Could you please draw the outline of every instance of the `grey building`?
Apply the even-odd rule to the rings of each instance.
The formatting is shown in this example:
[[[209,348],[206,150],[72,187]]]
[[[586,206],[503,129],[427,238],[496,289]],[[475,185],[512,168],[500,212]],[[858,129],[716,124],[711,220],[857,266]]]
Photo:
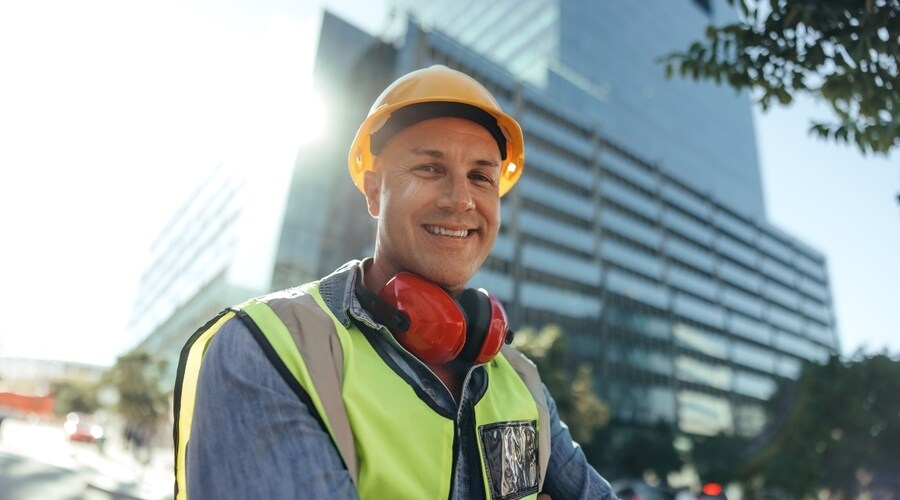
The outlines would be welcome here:
[[[604,136],[679,178],[701,192],[729,200],[731,208],[754,217],[764,217],[763,199],[755,146],[751,110],[747,96],[722,86],[679,79],[666,80],[659,58],[665,54],[684,49],[703,34],[706,25],[726,23],[736,19],[736,12],[723,1],[699,0],[650,0],[634,2],[583,0],[499,0],[485,3],[477,0],[394,1],[396,16],[401,22],[406,11],[428,30],[433,27],[537,88],[559,108],[566,108]]]
[[[618,25],[626,18],[652,18],[650,4],[617,4],[609,9],[586,9],[587,2],[537,1],[516,3],[430,2],[438,17],[423,12],[395,21],[388,42],[371,36],[327,13],[324,19],[316,68],[317,83],[334,95],[347,96],[334,113],[340,117],[331,137],[314,154],[299,157],[273,279],[276,288],[318,277],[351,258],[370,254],[375,224],[366,218],[364,200],[349,181],[342,159],[373,98],[398,75],[436,63],[464,70],[485,84],[522,125],[526,135],[526,174],[502,203],[503,225],[494,251],[471,285],[484,286],[504,301],[514,327],[560,325],[566,333],[573,361],[593,364],[596,387],[619,419],[641,424],[664,420],[691,434],[712,434],[722,431],[755,436],[765,423],[763,404],[775,392],[779,380],[796,378],[804,360],[822,361],[838,347],[825,262],[822,254],[768,223],[765,219],[748,98],[727,90],[666,81],[654,56],[684,45],[713,12],[694,2],[661,2],[655,15],[677,22],[647,24],[661,39],[626,40],[629,31],[589,28]],[[613,46],[601,58],[585,60],[608,41],[614,46],[644,45],[626,50],[632,71],[623,67]],[[546,29],[514,37],[516,21],[532,27],[534,16],[553,18]],[[511,32],[486,39],[496,17]],[[531,16],[511,15],[510,11],[535,5]],[[448,32],[433,19],[449,19]],[[671,23],[678,34],[663,31]],[[325,217],[308,217],[313,209]]]
[[[365,201],[349,180],[345,159],[355,132],[377,94],[398,75],[437,63],[462,70],[484,83],[523,127],[526,135],[525,176],[502,202],[503,222],[495,249],[471,285],[487,288],[505,302],[513,327],[559,325],[566,333],[573,363],[592,363],[596,388],[620,420],[645,425],[662,419],[691,434],[735,433],[753,436],[766,424],[763,406],[782,380],[796,379],[804,361],[824,361],[838,346],[825,260],[819,252],[766,222],[748,99],[727,89],[665,80],[656,56],[683,47],[710,20],[729,14],[691,0],[604,3],[570,0],[530,0],[519,2],[430,2],[434,12],[416,11],[410,18],[399,13],[384,39],[375,37],[326,12],[323,20],[315,71],[316,84],[329,99],[330,123],[324,140],[299,152],[284,204],[274,204],[268,219],[279,221],[270,258],[248,260],[239,230],[220,233],[218,250],[206,256],[202,236],[210,225],[248,216],[219,187],[188,205],[203,217],[185,215],[162,235],[141,296],[134,323],[146,348],[172,358],[189,334],[218,309],[245,298],[237,295],[283,288],[320,277],[350,259],[371,255],[375,222],[366,216]],[[189,287],[186,276],[204,277]]]

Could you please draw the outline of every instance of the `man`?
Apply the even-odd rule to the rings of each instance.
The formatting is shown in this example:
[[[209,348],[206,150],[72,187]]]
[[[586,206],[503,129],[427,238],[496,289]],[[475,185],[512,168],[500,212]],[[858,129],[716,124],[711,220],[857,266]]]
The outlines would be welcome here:
[[[382,93],[357,133],[349,155],[350,176],[366,198],[369,213],[378,220],[374,257],[349,263],[319,281],[246,302],[221,314],[193,335],[182,353],[176,390],[176,498],[210,498],[492,498],[614,498],[606,481],[593,470],[557,415],[555,405],[532,364],[505,344],[509,336],[502,305],[485,291],[464,288],[492,250],[500,225],[500,199],[521,176],[524,155],[523,134],[514,119],[502,112],[489,91],[468,76],[440,65],[403,75]]]

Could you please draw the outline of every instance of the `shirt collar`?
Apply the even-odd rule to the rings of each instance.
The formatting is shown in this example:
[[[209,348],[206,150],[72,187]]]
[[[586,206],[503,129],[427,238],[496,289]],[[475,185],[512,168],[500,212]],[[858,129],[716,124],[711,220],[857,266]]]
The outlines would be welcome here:
[[[320,281],[319,290],[324,302],[341,324],[347,328],[351,327],[353,319],[360,321],[372,328],[377,330],[381,327],[362,306],[355,292],[355,285],[357,280],[362,279],[363,268],[371,263],[371,257],[363,260],[352,260],[346,263]]]

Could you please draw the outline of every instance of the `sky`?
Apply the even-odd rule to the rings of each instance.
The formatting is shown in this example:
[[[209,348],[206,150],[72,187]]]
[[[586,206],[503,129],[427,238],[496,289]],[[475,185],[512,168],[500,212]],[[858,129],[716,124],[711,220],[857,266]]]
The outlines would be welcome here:
[[[311,71],[322,6],[374,33],[384,24],[385,9],[383,1],[323,0],[191,0],[185,1],[33,0],[26,2],[0,2],[0,204],[4,237],[0,247],[0,301],[9,313],[0,324],[0,356],[56,359],[108,365],[133,342],[127,335],[128,320],[151,242],[199,180],[220,162],[241,155],[290,165],[302,141],[327,125],[327,115],[311,88]],[[810,116],[826,116],[821,106],[806,99],[789,108],[754,114],[769,220],[827,255],[842,352],[900,352],[900,207],[900,158],[864,158],[855,150],[814,139],[806,134]]]

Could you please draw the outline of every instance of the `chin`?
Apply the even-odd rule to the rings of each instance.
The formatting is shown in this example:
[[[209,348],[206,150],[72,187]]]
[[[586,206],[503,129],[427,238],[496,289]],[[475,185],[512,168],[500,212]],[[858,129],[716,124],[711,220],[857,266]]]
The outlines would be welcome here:
[[[474,269],[470,272],[460,272],[458,267],[451,272],[446,272],[446,267],[454,267],[451,265],[447,266],[445,263],[445,269],[431,269],[427,272],[417,273],[445,289],[454,290],[459,290],[465,287],[465,286],[474,274]]]

